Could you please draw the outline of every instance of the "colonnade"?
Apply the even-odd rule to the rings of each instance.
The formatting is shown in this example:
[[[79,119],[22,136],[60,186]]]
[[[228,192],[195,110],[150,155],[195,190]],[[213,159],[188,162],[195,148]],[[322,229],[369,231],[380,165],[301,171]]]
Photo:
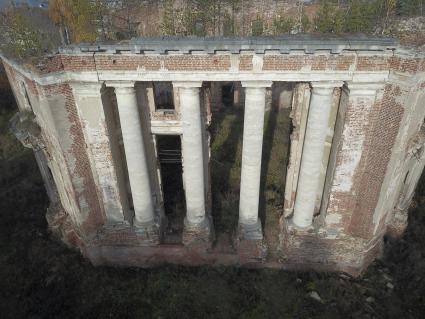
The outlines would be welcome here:
[[[272,81],[247,81],[241,83],[245,90],[245,102],[239,214],[239,230],[244,238],[258,240],[263,238],[261,223],[259,217],[259,199],[264,120],[266,97],[266,89],[272,86]],[[332,106],[334,89],[342,86],[343,82],[332,81],[328,82],[311,82],[312,90],[305,136],[293,216],[293,224],[303,229],[312,225],[317,191],[320,185],[321,166],[325,147],[325,140],[330,128],[328,124]],[[203,135],[204,125],[202,118],[200,96],[201,81],[189,81],[185,82],[173,82],[173,87],[179,92],[182,134],[182,159],[184,173],[183,178],[186,200],[186,213],[185,226],[203,225],[209,221],[206,215],[206,203],[203,144]],[[109,83],[114,88],[123,140],[134,209],[134,227],[142,227],[152,225],[155,219],[155,208],[150,181],[147,155],[143,140],[142,126],[134,83],[130,82]]]

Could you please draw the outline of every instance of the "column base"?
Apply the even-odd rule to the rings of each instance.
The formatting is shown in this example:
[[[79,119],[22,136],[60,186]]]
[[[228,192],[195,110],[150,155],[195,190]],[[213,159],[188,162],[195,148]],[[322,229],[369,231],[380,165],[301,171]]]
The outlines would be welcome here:
[[[143,242],[144,245],[159,245],[161,241],[163,232],[162,225],[163,225],[162,221],[158,218],[158,219],[150,222],[144,223],[135,223],[133,226],[134,231],[139,241]]]
[[[286,224],[289,230],[290,229],[292,231],[308,232],[312,232],[314,231],[314,227],[313,223],[307,226],[301,227],[303,226],[299,226],[294,223],[293,216],[291,218],[287,218],[286,220]]]
[[[239,223],[238,230],[238,237],[239,239],[252,240],[261,240],[263,239],[263,235],[261,222],[258,218],[257,223],[253,224],[245,224]]]
[[[256,263],[265,261],[267,253],[267,247],[263,239],[263,235],[261,222],[259,219],[257,223],[252,225],[239,223],[235,243],[239,257],[239,264],[245,264]]]
[[[206,217],[202,223],[196,224],[190,223],[185,217],[184,223],[184,227],[182,239],[183,244],[195,250],[204,252],[211,248],[214,237],[214,234],[211,221],[209,217]]]

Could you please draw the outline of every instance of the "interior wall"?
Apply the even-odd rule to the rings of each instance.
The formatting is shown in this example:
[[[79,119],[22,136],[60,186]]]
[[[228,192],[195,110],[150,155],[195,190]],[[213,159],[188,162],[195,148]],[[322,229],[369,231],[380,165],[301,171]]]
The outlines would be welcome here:
[[[290,116],[292,120],[293,127],[290,139],[290,152],[285,187],[284,214],[286,216],[292,215],[295,203],[297,186],[302,154],[303,146],[308,114],[311,92],[310,87],[308,83],[297,83],[294,87],[292,102],[292,110]]]
[[[116,96],[113,88],[107,88],[108,94],[104,97],[108,100],[104,102],[110,112],[108,112],[108,117],[111,123],[110,129],[114,131],[113,135],[116,137],[113,140],[114,143],[112,147],[113,152],[117,165],[118,180],[120,191],[124,199],[123,204],[128,208],[124,210],[125,214],[125,219],[130,223],[132,223],[134,216],[134,210],[128,173],[126,157],[121,130],[121,123],[119,118],[117,102]]]
[[[136,87],[137,99],[139,111],[142,123],[142,130],[143,138],[145,145],[145,150],[148,163],[150,183],[151,183],[152,194],[157,209],[162,211],[163,207],[163,195],[161,190],[160,183],[157,172],[158,166],[158,162],[155,147],[154,136],[151,131],[150,114],[150,104],[151,102],[148,96],[148,88],[144,82],[137,82]],[[148,87],[151,89],[151,86]]]
[[[113,164],[116,175],[117,181],[120,200],[125,220],[131,223],[132,216],[130,212],[129,194],[128,196],[129,189],[126,181],[127,177],[125,172],[126,168],[123,164],[121,151],[121,147],[119,144],[119,133],[120,129],[116,124],[120,121],[114,117],[118,115],[114,110],[114,106],[112,102],[113,90],[112,88],[103,88],[104,92],[102,94],[102,102],[104,110],[106,126],[108,132]]]

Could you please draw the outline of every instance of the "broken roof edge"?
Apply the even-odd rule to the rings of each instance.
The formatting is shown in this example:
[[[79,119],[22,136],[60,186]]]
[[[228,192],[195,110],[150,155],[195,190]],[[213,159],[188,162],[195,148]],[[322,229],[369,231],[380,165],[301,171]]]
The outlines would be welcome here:
[[[59,52],[63,54],[81,54],[95,52],[100,52],[112,54],[118,54],[124,52],[136,54],[149,53],[165,54],[171,52],[191,53],[193,51],[203,51],[209,53],[214,53],[217,51],[227,51],[233,53],[239,53],[242,51],[253,51],[257,53],[263,53],[266,51],[279,51],[282,53],[288,53],[291,51],[304,51],[307,53],[313,53],[316,51],[329,51],[333,53],[340,53],[344,50],[355,51],[381,51],[394,50],[399,46],[399,42],[396,38],[386,37],[368,36],[363,34],[337,35],[313,34],[298,34],[296,35],[268,36],[258,37],[176,37],[172,36],[156,37],[148,37],[134,38],[130,40],[113,43],[95,43],[91,44],[83,43],[76,45],[71,45],[59,48]]]

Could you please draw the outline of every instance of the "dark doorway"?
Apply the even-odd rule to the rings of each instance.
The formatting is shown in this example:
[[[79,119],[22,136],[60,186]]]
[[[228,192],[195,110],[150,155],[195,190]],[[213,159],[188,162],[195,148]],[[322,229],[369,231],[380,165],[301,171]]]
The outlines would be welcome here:
[[[181,140],[179,135],[157,135],[156,140],[158,159],[160,164],[161,180],[163,195],[165,214],[168,220],[168,223],[164,238],[164,242],[169,243],[181,243],[184,219],[186,210],[185,203],[185,196],[183,186],[181,152]]]
[[[233,107],[234,103],[234,84],[232,81],[231,83],[227,83],[222,86],[222,103],[224,107]]]

